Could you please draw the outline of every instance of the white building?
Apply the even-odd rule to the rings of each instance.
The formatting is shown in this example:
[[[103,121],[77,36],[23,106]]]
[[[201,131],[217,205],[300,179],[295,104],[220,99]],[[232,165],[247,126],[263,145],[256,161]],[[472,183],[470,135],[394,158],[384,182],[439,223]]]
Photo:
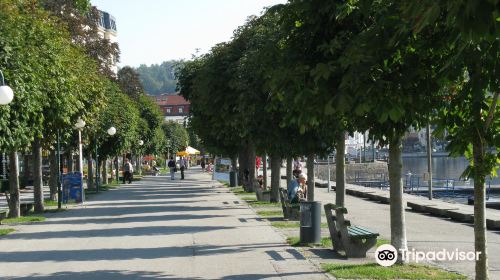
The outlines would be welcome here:
[[[106,12],[99,10],[100,16],[99,22],[98,23],[98,27],[99,35],[103,38],[108,40],[112,43],[116,43],[117,41],[117,31],[115,18],[113,16]],[[113,59],[113,62],[112,71],[117,74],[118,68],[116,64],[116,59]]]

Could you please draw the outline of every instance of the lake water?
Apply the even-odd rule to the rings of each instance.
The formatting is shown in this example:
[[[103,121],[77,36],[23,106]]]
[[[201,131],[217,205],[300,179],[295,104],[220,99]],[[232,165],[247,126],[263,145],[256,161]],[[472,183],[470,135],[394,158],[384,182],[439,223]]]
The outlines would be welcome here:
[[[433,157],[432,162],[432,166],[433,178],[440,179],[458,179],[469,164],[468,160],[464,157],[453,158],[449,157]],[[423,157],[403,157],[403,174],[407,174],[410,172],[414,175],[422,177],[425,172],[427,172],[427,159]],[[500,177],[494,177],[491,182],[492,185],[500,185]],[[487,181],[488,184],[488,178]]]

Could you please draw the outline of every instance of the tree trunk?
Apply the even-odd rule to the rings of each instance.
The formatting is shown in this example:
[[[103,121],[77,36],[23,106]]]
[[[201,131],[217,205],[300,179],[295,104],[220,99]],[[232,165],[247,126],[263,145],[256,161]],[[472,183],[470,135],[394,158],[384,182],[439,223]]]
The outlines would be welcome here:
[[[23,178],[24,179],[20,180],[20,184],[23,188],[29,185],[30,177],[30,156],[25,154],[23,157]]]
[[[115,173],[116,183],[119,184],[119,158],[120,157],[116,156],[115,161]]]
[[[35,137],[33,145],[34,170],[33,172],[34,184],[34,209],[35,213],[44,213],[44,201],[43,184],[42,161],[42,155],[41,138]]]
[[[238,185],[243,186],[246,184],[245,179],[245,169],[247,169],[247,161],[248,163],[247,156],[247,147],[245,146],[239,150],[238,159],[239,164],[238,175]]]
[[[58,180],[57,178],[58,174],[57,157],[56,152],[55,150],[51,150],[49,155],[50,159],[50,169],[49,182],[50,194],[50,198],[53,202],[57,200],[57,188]]]
[[[267,170],[267,155],[265,152],[262,157],[263,173],[263,186],[266,190],[268,185],[268,180],[267,175],[268,177]]]
[[[8,201],[9,209],[9,218],[15,218],[20,217],[20,202],[19,179],[19,164],[17,151],[9,153],[9,197]]]
[[[74,172],[73,156],[73,151],[71,149],[67,149],[69,150],[66,153],[67,164],[67,168],[68,172]]]
[[[280,170],[281,172],[281,157],[280,157],[276,155],[271,155],[271,202],[279,202],[280,200],[279,196],[279,192],[281,177]]]
[[[254,188],[254,184],[256,177],[256,151],[255,146],[253,143],[249,142],[248,149],[248,167],[249,171],[248,190],[251,191],[255,191]]]
[[[93,161],[92,152],[90,151],[87,159],[88,161],[87,183],[87,189],[94,189],[94,169],[93,171],[94,166]]]
[[[286,170],[286,185],[288,186],[292,180],[293,174],[293,158],[290,156],[287,157]]]
[[[238,156],[235,155],[231,156],[231,167],[230,171],[235,172],[235,176],[236,176],[237,172],[237,157]],[[235,178],[236,180],[235,184],[236,183],[237,185],[237,180],[240,180],[237,178]]]
[[[391,238],[391,243],[396,249],[398,253],[398,263],[402,264],[408,260],[403,260],[403,253],[407,251],[407,242],[405,224],[405,218],[403,196],[403,187],[401,175],[402,169],[402,158],[401,160],[402,142],[400,136],[393,137],[389,144],[389,166],[390,198]]]
[[[346,185],[345,178],[345,133],[341,132],[338,136],[337,140],[336,151],[336,165],[335,163],[336,169],[336,205],[344,207],[345,205],[345,183]]]
[[[102,177],[102,182],[103,184],[107,184],[109,183],[108,179],[107,168],[107,158],[102,158],[102,164],[101,162],[102,170],[102,174],[101,179]]]
[[[488,266],[487,243],[486,233],[485,200],[485,176],[480,172],[476,172],[474,179],[474,227],[475,247],[475,251],[480,253],[479,258],[475,264],[475,273],[476,271],[475,279],[480,280],[489,279]],[[485,152],[485,148],[482,139],[483,139],[482,135],[477,135],[473,141],[473,151],[474,165],[477,170],[484,168]]]
[[[307,157],[306,168],[307,166],[307,201],[314,201],[314,191],[315,185],[314,170],[315,168],[314,163],[315,155],[314,153],[310,153]]]

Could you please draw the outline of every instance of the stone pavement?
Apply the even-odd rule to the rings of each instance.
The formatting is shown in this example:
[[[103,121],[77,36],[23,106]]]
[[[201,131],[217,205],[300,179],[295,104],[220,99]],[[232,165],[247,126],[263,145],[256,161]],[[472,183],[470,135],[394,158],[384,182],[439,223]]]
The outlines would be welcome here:
[[[16,232],[0,238],[0,279],[144,279],[330,279],[311,262],[307,260],[297,251],[286,244],[284,238],[265,221],[258,218],[254,211],[226,189],[195,168],[186,171],[186,180],[170,181],[167,176],[147,177],[141,181],[95,196],[83,206],[78,206],[68,211],[47,215],[47,221],[40,223],[14,226]]]

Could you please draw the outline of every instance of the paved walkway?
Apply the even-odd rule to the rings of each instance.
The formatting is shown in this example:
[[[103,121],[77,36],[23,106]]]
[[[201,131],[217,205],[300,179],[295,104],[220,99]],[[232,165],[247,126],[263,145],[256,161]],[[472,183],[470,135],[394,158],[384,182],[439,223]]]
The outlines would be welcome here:
[[[17,232],[0,238],[0,279],[125,279],[329,279],[293,248],[286,245],[283,237],[266,222],[258,218],[254,211],[223,187],[214,187],[215,182],[194,167],[186,172],[186,180],[171,181],[166,177],[147,177],[142,181],[94,196],[85,206],[50,215],[46,222],[28,225],[14,226]]]

